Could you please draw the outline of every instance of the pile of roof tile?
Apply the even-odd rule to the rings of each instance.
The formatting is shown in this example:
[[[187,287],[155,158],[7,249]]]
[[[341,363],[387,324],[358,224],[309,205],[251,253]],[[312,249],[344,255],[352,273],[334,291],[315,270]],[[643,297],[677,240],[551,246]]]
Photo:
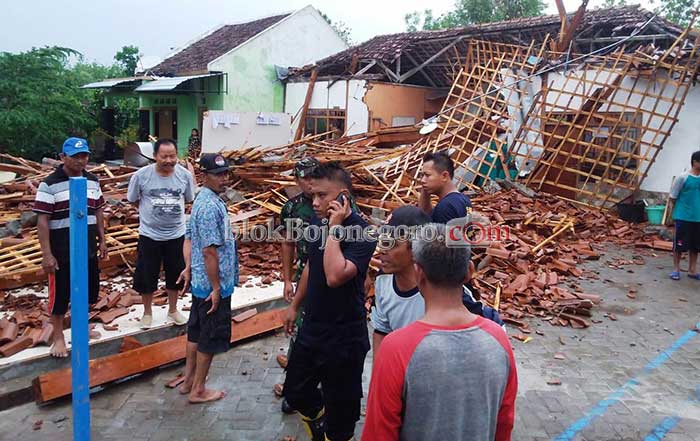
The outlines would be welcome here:
[[[498,306],[505,321],[527,333],[528,326],[524,318],[538,317],[555,325],[582,328],[590,326],[591,309],[602,300],[597,294],[583,292],[578,283],[579,279],[597,279],[596,275],[578,267],[585,260],[599,259],[605,248],[603,243],[614,243],[620,246],[632,247],[641,242],[664,242],[645,234],[642,226],[628,223],[604,211],[573,204],[546,194],[539,194],[534,198],[523,195],[514,189],[475,197],[473,201],[476,210],[488,217],[492,224],[502,227],[502,240],[492,242],[481,248],[474,248],[474,260],[477,266],[474,283],[484,300],[492,306]],[[639,256],[629,263],[643,264],[643,258]],[[503,232],[507,226],[509,235]]]
[[[0,357],[9,357],[27,348],[42,345],[48,345],[53,329],[52,325],[48,323],[49,315],[42,306],[42,300],[32,293],[21,297],[10,296],[4,297],[0,296],[0,311],[14,311],[9,317],[0,319]]]

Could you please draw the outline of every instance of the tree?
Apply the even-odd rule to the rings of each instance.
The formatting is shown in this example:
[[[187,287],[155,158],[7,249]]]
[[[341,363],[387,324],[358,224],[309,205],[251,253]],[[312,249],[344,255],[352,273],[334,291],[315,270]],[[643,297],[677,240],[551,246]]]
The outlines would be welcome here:
[[[83,84],[124,75],[124,67],[120,65],[105,66],[95,63],[85,63],[80,53],[71,49],[58,47],[44,47],[17,54],[0,52],[0,151],[39,161],[45,156],[54,157],[65,139],[70,136],[78,136],[90,139],[99,126],[105,95],[102,89],[80,89]],[[115,132],[118,137],[138,120],[138,99],[130,97],[115,100]]]
[[[406,26],[408,31],[415,31],[421,28],[425,30],[432,30],[465,26],[473,24],[484,23],[526,17],[530,17],[542,15],[546,7],[544,0],[456,0],[454,10],[435,18],[432,11],[427,9],[421,13],[417,11],[405,15]]]
[[[329,16],[322,12],[320,12],[321,15],[326,21],[345,42],[350,46],[354,45],[351,37],[352,30],[345,22],[341,21],[335,21],[331,20]]]
[[[608,8],[626,6],[627,4],[627,0],[605,0],[601,7],[604,8]]]
[[[700,0],[664,0],[661,5],[655,11],[666,19],[680,26],[685,27],[690,23],[694,13],[700,6]],[[694,26],[698,25],[697,19]]]
[[[65,138],[69,136],[85,136],[97,126],[97,122],[85,111],[86,95],[79,87],[81,82],[68,67],[69,57],[81,55],[74,50],[58,47],[33,48],[27,52],[15,54],[4,52],[0,54],[0,150],[32,159],[38,160],[47,155],[53,156]]]
[[[117,65],[121,67],[123,71],[123,75],[128,76],[134,75],[139,59],[139,48],[136,46],[123,46],[121,50],[117,52],[114,58],[117,64]]]

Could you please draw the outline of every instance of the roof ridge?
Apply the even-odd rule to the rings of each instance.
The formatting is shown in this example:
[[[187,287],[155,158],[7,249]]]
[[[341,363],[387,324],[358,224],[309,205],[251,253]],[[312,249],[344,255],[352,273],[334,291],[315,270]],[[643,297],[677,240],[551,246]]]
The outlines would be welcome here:
[[[294,11],[280,14],[274,14],[250,20],[242,21],[236,23],[220,24],[183,45],[163,58],[160,63],[147,69],[161,76],[188,74],[195,71],[207,69],[208,64],[221,56],[221,52],[216,50],[202,52],[201,49],[208,45],[231,46],[222,51],[225,53],[238,46],[243,42],[264,31],[280,21],[294,14]],[[255,28],[259,24],[271,20],[275,21],[261,29]],[[198,55],[188,54],[196,45],[200,45]],[[240,27],[240,36],[236,36],[236,27]],[[210,38],[214,40],[210,42],[204,42]],[[251,25],[254,29],[245,29]],[[224,37],[216,37],[219,33]],[[178,61],[177,56],[184,59]],[[216,42],[217,38],[224,41]],[[243,41],[236,41],[237,38]]]

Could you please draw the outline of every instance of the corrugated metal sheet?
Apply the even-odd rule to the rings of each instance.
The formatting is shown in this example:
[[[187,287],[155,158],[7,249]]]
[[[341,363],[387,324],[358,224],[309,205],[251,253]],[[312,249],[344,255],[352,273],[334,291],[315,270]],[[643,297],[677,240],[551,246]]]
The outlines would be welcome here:
[[[168,77],[158,78],[153,81],[148,82],[135,89],[136,92],[171,91],[184,82],[194,79],[210,77],[222,75],[221,73],[214,73],[212,74],[208,74],[188,76]]]
[[[81,88],[86,89],[90,89],[111,88],[120,85],[141,80],[151,80],[153,77],[137,76],[138,77],[117,78],[104,80],[83,85]]]

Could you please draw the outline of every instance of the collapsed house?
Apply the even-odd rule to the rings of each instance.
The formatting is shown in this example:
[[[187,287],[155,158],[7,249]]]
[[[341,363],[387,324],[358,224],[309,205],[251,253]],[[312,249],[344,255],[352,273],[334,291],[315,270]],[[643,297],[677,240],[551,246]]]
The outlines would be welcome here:
[[[448,149],[458,165],[457,180],[461,187],[475,192],[474,205],[493,224],[510,228],[511,236],[473,249],[474,283],[483,301],[501,311],[504,321],[524,334],[532,333],[526,318],[536,317],[557,326],[586,327],[595,322],[591,310],[603,299],[582,290],[580,279],[598,279],[597,274],[577,267],[585,259],[600,259],[606,241],[639,249],[633,261],[606,261],[611,268],[645,264],[643,255],[651,249],[669,251],[673,245],[602,210],[630,197],[646,182],[668,181],[698,143],[699,131],[686,132],[694,123],[692,112],[700,100],[695,84],[699,60],[697,35],[675,27],[637,7],[623,7],[562,16],[532,18],[452,30],[385,36],[323,60],[314,67],[294,69],[287,85],[286,113],[296,114],[297,139],[286,145],[246,147],[225,152],[235,163],[227,194],[231,223],[242,236],[277,219],[283,205],[295,192],[291,170],[298,159],[309,154],[323,161],[338,160],[352,173],[357,206],[376,220],[394,208],[417,201],[417,179],[424,153]],[[1,154],[0,170],[17,174],[17,179],[0,185],[0,224],[13,229],[12,237],[0,240],[0,290],[43,282],[40,250],[34,226],[20,215],[30,207],[39,182],[52,167]],[[89,170],[99,175],[109,207],[106,214],[109,257],[101,266],[107,278],[131,269],[135,260],[137,212],[126,202],[126,185],[135,168],[99,165]],[[0,291],[0,355],[7,360],[26,349],[48,344],[47,313],[39,296],[17,296]],[[182,336],[100,359],[92,368],[103,372],[100,382],[112,381],[183,358]],[[274,243],[244,243],[240,246],[242,287],[256,289],[280,278]],[[106,330],[127,326],[126,315],[140,299],[109,282],[89,316]],[[233,342],[281,327],[280,311],[249,311],[232,318]],[[42,402],[68,394],[67,371],[56,371],[36,379],[36,400]],[[146,366],[136,362],[145,354],[156,354]],[[494,181],[512,189],[494,192]],[[416,123],[429,116],[432,120],[419,130]],[[518,333],[512,337],[525,341],[529,338]]]
[[[672,176],[682,172],[690,155],[700,144],[700,133],[694,129],[694,112],[700,105],[700,90],[695,88],[697,61],[695,36],[636,6],[584,11],[585,4],[575,14],[528,18],[440,31],[428,31],[380,36],[320,61],[315,65],[293,70],[287,84],[285,111],[294,114],[306,105],[305,118],[296,119],[294,125],[304,121],[305,133],[321,133],[336,128],[351,135],[387,127],[415,124],[437,115],[438,134],[410,153],[394,170],[415,169],[415,160],[430,150],[453,148],[453,157],[463,166],[459,179],[463,187],[479,187],[487,177],[510,175],[538,188],[574,200],[606,208],[629,197],[636,189],[667,192]],[[382,175],[394,185],[397,173]],[[310,100],[304,101],[307,90],[312,90]]]

